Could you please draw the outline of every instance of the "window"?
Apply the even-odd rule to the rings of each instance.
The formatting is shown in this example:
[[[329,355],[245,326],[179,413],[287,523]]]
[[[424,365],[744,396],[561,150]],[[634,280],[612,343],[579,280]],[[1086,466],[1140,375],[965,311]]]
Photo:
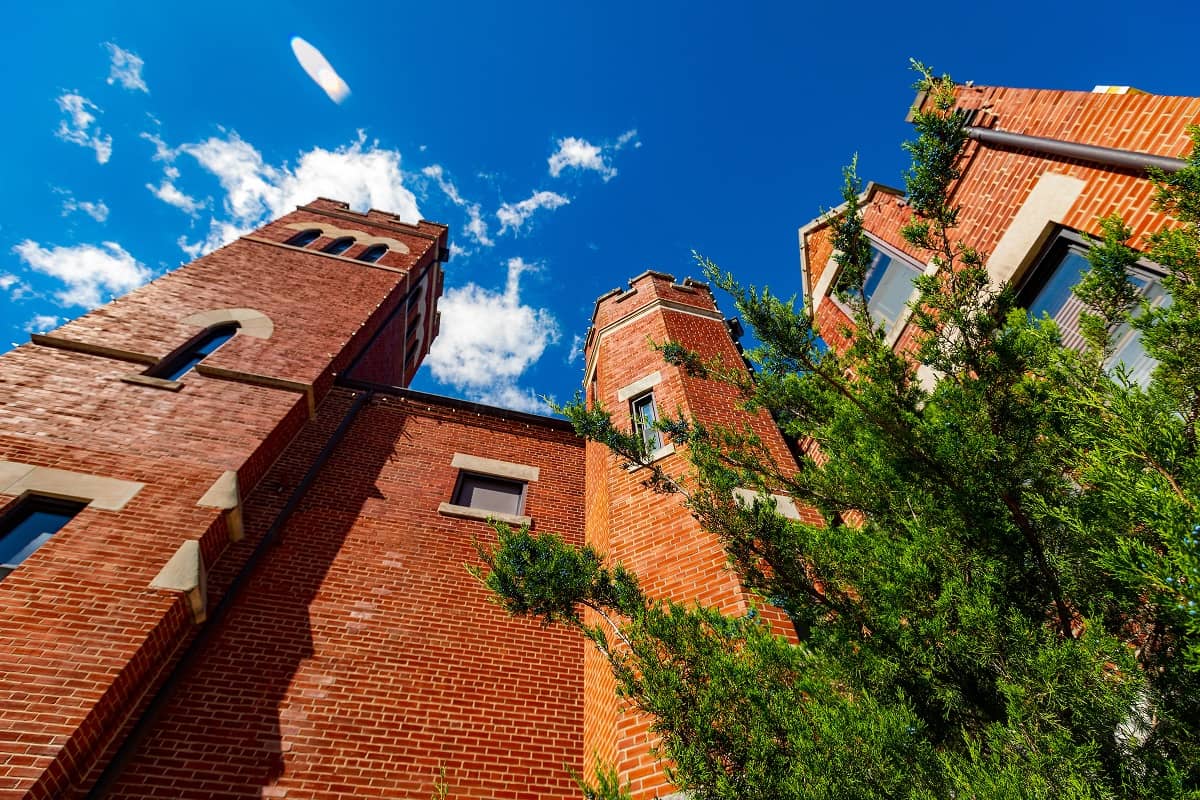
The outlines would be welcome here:
[[[297,234],[286,241],[286,244],[298,247],[306,247],[312,243],[321,236],[322,232],[318,229],[308,229]]]
[[[885,331],[890,331],[900,318],[914,289],[913,282],[924,270],[899,253],[871,239],[872,260],[867,270],[864,282],[864,294],[873,323],[877,325],[882,324]]]
[[[72,519],[86,504],[81,502],[64,500],[42,496],[29,496],[21,501],[0,520],[0,579],[4,578]]]
[[[203,336],[177,354],[169,358],[146,373],[153,377],[175,382],[233,337],[239,328],[239,323],[234,322],[215,326],[206,331]]]
[[[646,447],[648,452],[653,453],[662,447],[661,432],[653,426],[657,416],[653,392],[648,392],[630,400],[632,426],[634,434],[640,436]]]
[[[335,240],[323,248],[323,252],[336,255],[343,253],[353,245],[356,240],[352,237],[342,237]]]
[[[517,516],[522,513],[524,503],[525,483],[492,476],[464,472],[460,475],[452,502],[457,506]]]
[[[1052,240],[1030,271],[1018,295],[1018,300],[1036,320],[1047,315],[1057,323],[1063,345],[1081,351],[1086,345],[1080,333],[1079,319],[1086,307],[1072,291],[1090,266],[1086,257],[1087,241],[1072,231],[1064,231]],[[1111,369],[1122,363],[1135,383],[1146,386],[1157,362],[1145,353],[1139,332],[1126,323],[1113,332],[1115,349],[1106,366]],[[1151,262],[1140,262],[1129,278],[1153,307],[1170,303],[1170,298],[1161,287],[1160,276]]]
[[[362,253],[358,256],[358,260],[370,263],[377,262],[388,250],[388,246],[381,244],[377,244],[369,247]]]

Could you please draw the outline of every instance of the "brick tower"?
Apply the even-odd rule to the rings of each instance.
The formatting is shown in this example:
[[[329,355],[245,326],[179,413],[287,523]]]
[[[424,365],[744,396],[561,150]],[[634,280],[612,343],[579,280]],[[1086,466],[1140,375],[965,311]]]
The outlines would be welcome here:
[[[752,415],[738,408],[735,388],[695,377],[666,364],[650,343],[676,341],[706,359],[719,358],[727,365],[745,367],[730,331],[737,325],[719,313],[712,292],[706,284],[649,270],[630,281],[628,291],[615,290],[598,299],[585,348],[588,402],[600,402],[628,430],[640,424],[634,420],[681,413],[709,424],[752,427],[781,465],[795,463],[778,430],[765,411]],[[703,530],[677,498],[661,496],[642,486],[643,476],[629,470],[601,445],[589,442],[586,447],[587,542],[634,571],[649,596],[714,606],[731,615],[748,611],[748,599],[735,574],[726,569],[725,552],[715,536]],[[612,673],[598,652],[589,646],[585,656],[585,754],[599,764],[615,764],[623,781],[630,781],[635,800],[657,797],[673,791],[650,752],[652,741],[647,718],[624,709],[615,697]],[[686,458],[670,443],[655,439],[653,458],[673,475],[686,471]],[[789,501],[781,499],[780,507],[795,512]]]
[[[487,516],[545,526],[582,541],[582,448],[564,422],[414,393],[404,389],[437,331],[446,227],[432,223],[406,224],[386,212],[355,213],[335,201],[319,200],[0,358],[0,725],[0,797],[430,797],[439,779],[456,796],[571,797],[575,789],[563,766],[582,766],[582,643],[575,637],[504,616],[461,566],[492,533]]]

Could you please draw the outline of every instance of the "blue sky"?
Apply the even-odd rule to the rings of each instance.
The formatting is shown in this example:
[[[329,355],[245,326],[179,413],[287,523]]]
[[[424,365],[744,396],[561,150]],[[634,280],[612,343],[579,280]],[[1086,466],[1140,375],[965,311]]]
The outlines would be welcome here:
[[[26,341],[30,331],[49,329],[318,193],[447,223],[457,252],[447,267],[442,338],[413,387],[528,410],[540,408],[539,394],[568,399],[582,380],[578,346],[596,297],[650,267],[689,276],[694,248],[747,280],[788,296],[799,289],[796,228],[836,202],[840,169],[857,151],[862,177],[900,186],[905,111],[912,98],[909,56],[976,83],[1087,90],[1096,84],[1128,84],[1163,95],[1200,93],[1193,48],[1171,45],[1198,32],[1196,7],[1091,3],[918,4],[514,3],[380,3],[369,6],[296,2],[217,2],[200,4],[113,2],[19,4],[7,10],[2,61],[7,92],[0,193],[0,346]],[[322,51],[353,92],[337,105],[301,69],[288,42],[299,35]]]

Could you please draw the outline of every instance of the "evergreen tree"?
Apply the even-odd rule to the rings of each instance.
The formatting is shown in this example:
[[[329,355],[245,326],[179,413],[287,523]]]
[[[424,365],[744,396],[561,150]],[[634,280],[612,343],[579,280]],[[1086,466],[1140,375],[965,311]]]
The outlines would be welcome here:
[[[921,386],[911,360],[892,351],[868,311],[863,284],[870,259],[853,166],[846,171],[844,211],[831,218],[842,297],[854,313],[851,344],[841,353],[823,347],[809,314],[765,290],[747,288],[702,258],[707,277],[730,294],[762,344],[750,354],[757,374],[702,360],[669,341],[658,346],[666,360],[698,376],[735,383],[747,408],[768,408],[787,437],[809,444],[798,471],[777,465],[749,429],[726,429],[679,417],[657,425],[687,452],[693,469],[673,476],[648,462],[643,439],[617,428],[605,409],[578,401],[562,409],[583,436],[602,442],[647,472],[650,486],[679,496],[704,526],[719,537],[745,588],[790,618],[798,644],[770,628],[755,610],[738,618],[644,594],[635,576],[589,547],[574,548],[552,535],[503,527],[479,574],[508,611],[578,628],[611,663],[621,694],[651,716],[674,782],[697,798],[1200,798],[1200,455],[1200,128],[1187,167],[1174,175],[1156,174],[1157,204],[1181,224],[1148,237],[1148,256],[1169,271],[1162,285],[1174,301],[1151,309],[1132,289],[1128,275],[1139,254],[1126,245],[1131,233],[1119,218],[1105,219],[1077,294],[1086,305],[1083,353],[1063,347],[1053,321],[1030,319],[1009,290],[990,286],[981,255],[955,235],[959,210],[949,199],[966,137],[951,81],[917,65],[932,102],[916,117],[906,189],[913,216],[903,236],[935,255],[937,274],[920,278],[911,319],[923,333],[917,357],[940,377],[932,389]],[[1114,331],[1132,325],[1159,364],[1145,389],[1109,363]],[[776,515],[771,493],[783,492],[822,513],[822,526]],[[738,503],[731,490],[747,485],[762,490],[754,504]],[[589,796],[615,796],[621,791],[611,774]],[[585,624],[585,607],[603,624]]]

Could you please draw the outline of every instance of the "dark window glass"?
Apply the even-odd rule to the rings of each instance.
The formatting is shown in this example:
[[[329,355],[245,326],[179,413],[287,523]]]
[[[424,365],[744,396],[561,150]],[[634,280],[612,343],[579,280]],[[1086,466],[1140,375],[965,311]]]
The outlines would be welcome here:
[[[352,246],[355,240],[351,237],[343,237],[333,241],[324,248],[323,251],[330,254],[340,254],[344,252]]]
[[[239,326],[235,323],[211,328],[201,339],[173,358],[166,364],[149,372],[152,376],[169,380],[178,380],[234,336]]]
[[[871,317],[874,323],[883,325],[885,330],[890,330],[902,314],[914,289],[913,281],[922,274],[922,269],[901,257],[872,244],[872,262],[868,269],[864,283],[864,294]]]
[[[455,505],[514,515],[521,515],[525,483],[494,477],[468,473],[464,473],[460,477],[453,501]]]
[[[287,244],[299,247],[306,247],[312,243],[321,236],[321,231],[317,229],[310,229],[301,232],[289,239],[286,243]]]
[[[360,254],[357,259],[365,262],[377,262],[388,250],[387,245],[377,244],[369,247]]]
[[[657,416],[653,393],[651,392],[632,399],[631,404],[631,417],[634,432],[642,438],[648,450],[652,452],[662,447],[661,432],[652,426],[657,418]]]
[[[1054,240],[1031,270],[1018,298],[1035,320],[1047,316],[1057,324],[1063,345],[1081,351],[1086,345],[1080,331],[1080,317],[1087,307],[1072,291],[1090,267],[1086,257],[1087,248],[1085,240],[1070,232],[1063,232]],[[1123,324],[1113,332],[1114,350],[1106,365],[1111,370],[1121,364],[1135,383],[1146,386],[1157,362],[1146,353],[1142,345],[1140,333],[1127,324]],[[1150,268],[1138,266],[1128,278],[1153,307],[1169,304],[1170,298],[1161,287],[1160,276]]]
[[[0,520],[0,579],[6,576],[71,520],[86,504],[45,497],[31,497],[22,501]]]

